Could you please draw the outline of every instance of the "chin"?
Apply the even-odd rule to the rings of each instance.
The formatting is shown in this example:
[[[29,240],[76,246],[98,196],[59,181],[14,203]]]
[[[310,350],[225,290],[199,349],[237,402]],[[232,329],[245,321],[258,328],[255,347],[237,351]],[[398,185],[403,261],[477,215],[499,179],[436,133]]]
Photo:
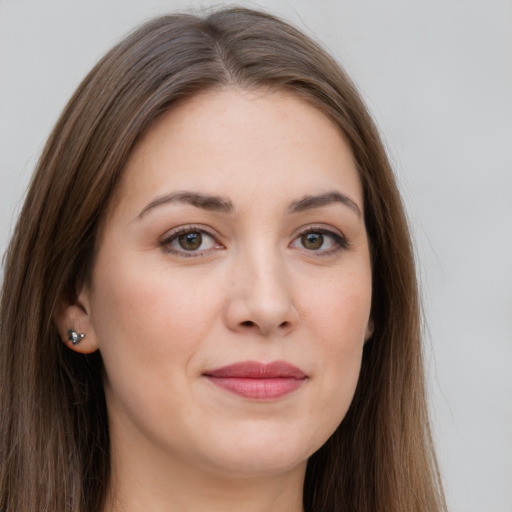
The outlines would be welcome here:
[[[215,460],[216,466],[216,471],[227,475],[231,477],[242,478],[249,478],[279,475],[306,467],[308,458],[303,454],[289,454],[281,452],[277,455],[275,452],[262,454],[249,450],[241,453],[233,454],[233,457],[228,457],[224,453],[222,459]]]
[[[291,471],[301,467],[305,470],[308,458],[324,444],[330,434],[324,432],[320,435],[311,437],[311,431],[297,426],[292,431],[281,429],[277,431],[270,428],[248,428],[239,436],[228,436],[214,443],[215,453],[210,452],[210,461],[220,470],[238,477],[247,477],[261,475],[273,475]]]

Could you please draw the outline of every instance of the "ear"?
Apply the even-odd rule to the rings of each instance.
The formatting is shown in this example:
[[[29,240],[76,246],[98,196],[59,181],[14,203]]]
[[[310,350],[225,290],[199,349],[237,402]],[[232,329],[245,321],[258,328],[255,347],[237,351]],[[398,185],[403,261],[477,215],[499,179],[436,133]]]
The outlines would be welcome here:
[[[54,314],[54,320],[57,326],[61,340],[71,349],[76,352],[86,354],[94,352],[98,349],[97,337],[94,328],[90,312],[89,293],[88,289],[84,286],[76,299],[64,298],[59,302]]]
[[[374,332],[374,323],[372,318],[370,316],[367,326],[364,339],[365,343],[371,338]]]

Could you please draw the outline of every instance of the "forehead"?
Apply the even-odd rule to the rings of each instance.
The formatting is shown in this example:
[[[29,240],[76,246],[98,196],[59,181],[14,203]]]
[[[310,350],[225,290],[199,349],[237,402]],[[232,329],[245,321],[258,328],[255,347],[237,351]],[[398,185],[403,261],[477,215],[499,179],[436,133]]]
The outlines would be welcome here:
[[[336,187],[352,195],[362,210],[362,193],[360,180],[351,150],[340,129],[322,112],[304,100],[289,92],[248,91],[235,88],[226,88],[202,93],[180,103],[164,114],[151,126],[135,147],[129,158],[116,194],[122,202],[137,203],[139,208],[152,197],[175,190],[196,190],[211,194],[240,196],[232,198],[235,203],[259,194],[265,198],[303,195],[308,188],[310,193],[319,193]]]

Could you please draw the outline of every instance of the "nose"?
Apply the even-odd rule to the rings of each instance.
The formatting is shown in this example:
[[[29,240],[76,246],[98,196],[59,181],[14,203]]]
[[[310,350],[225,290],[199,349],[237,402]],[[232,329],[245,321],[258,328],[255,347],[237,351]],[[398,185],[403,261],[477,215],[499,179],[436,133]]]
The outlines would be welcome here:
[[[253,333],[270,336],[284,336],[295,330],[299,322],[299,316],[292,297],[292,283],[284,266],[275,258],[263,257],[245,258],[233,273],[226,311],[226,322],[230,330],[247,333]]]

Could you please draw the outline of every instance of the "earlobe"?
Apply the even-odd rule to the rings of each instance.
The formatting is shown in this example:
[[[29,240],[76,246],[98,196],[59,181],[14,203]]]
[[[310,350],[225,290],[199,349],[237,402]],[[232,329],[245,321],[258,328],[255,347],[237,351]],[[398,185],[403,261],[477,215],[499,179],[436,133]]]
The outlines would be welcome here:
[[[364,339],[365,343],[373,336],[374,330],[374,323],[372,318],[370,318],[368,322],[365,334],[365,338]]]
[[[66,300],[61,301],[54,314],[54,318],[61,340],[73,351],[85,354],[92,353],[98,349],[98,345],[96,336],[90,314],[87,298],[87,292],[83,291],[74,301]]]

